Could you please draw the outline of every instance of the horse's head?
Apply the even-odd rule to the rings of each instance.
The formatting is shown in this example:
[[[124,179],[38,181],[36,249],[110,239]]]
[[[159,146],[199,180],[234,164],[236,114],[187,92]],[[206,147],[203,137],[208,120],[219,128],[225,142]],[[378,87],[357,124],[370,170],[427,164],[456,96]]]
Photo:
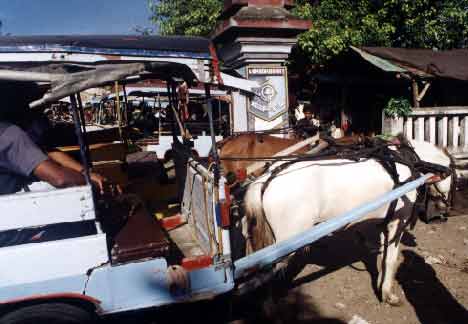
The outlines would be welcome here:
[[[450,175],[444,179],[440,181],[433,183],[428,186],[428,201],[427,212],[431,214],[434,213],[439,213],[446,214],[450,211],[451,207],[452,183],[452,176]]]
[[[454,174],[447,174],[445,178],[440,181],[437,181],[429,185],[427,194],[429,197],[427,208],[427,213],[432,214],[440,213],[447,214],[451,207],[451,200],[454,188],[453,183]],[[445,152],[437,147],[433,144],[428,142],[415,141],[411,141],[411,144],[421,160],[440,165],[449,169],[451,165],[451,159],[447,152]]]

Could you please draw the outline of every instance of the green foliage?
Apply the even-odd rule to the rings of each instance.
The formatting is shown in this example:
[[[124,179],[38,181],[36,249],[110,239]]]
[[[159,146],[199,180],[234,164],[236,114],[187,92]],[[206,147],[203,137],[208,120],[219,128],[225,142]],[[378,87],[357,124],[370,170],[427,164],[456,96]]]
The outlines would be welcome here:
[[[348,49],[350,45],[359,46],[381,46],[442,49],[463,48],[468,46],[468,0],[296,0],[296,6],[292,12],[297,16],[312,21],[312,28],[299,37],[298,44],[301,51],[313,64],[324,64],[335,56]],[[152,20],[161,35],[192,35],[207,36],[213,31],[223,6],[223,0],[148,0]]]
[[[385,134],[381,134],[374,136],[377,138],[381,139],[385,141],[389,141],[395,138],[395,135],[394,135],[387,133],[383,133]]]
[[[310,59],[314,64],[324,64],[335,56],[348,49],[350,45],[359,46],[382,46],[445,49],[468,47],[468,0],[447,0],[443,1],[429,0],[325,0],[317,1],[298,0],[293,13],[299,17],[311,20],[313,25],[311,29],[300,36],[298,44],[301,49]]]
[[[412,108],[410,103],[408,99],[400,97],[401,98],[391,98],[387,103],[383,110],[383,111],[387,117],[393,117],[391,118],[401,117],[405,117],[409,115],[412,111]]]
[[[223,0],[148,0],[149,6],[151,13],[151,21],[157,26],[161,35],[177,35],[200,36],[207,36],[213,31],[216,24],[216,21],[220,14],[223,7]]]

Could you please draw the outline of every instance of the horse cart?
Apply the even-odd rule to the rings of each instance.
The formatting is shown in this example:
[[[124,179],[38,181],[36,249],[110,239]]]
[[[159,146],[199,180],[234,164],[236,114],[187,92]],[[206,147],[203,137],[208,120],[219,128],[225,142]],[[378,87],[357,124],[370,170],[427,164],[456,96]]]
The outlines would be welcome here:
[[[286,240],[246,256],[233,259],[231,251],[233,224],[230,213],[230,193],[220,169],[220,162],[215,149],[209,162],[191,156],[190,140],[179,141],[177,119],[179,113],[176,86],[182,82],[192,85],[196,83],[204,85],[212,148],[216,147],[210,93],[211,84],[224,85],[209,41],[204,39],[148,37],[8,37],[0,39],[0,78],[3,83],[10,83],[18,94],[27,89],[39,89],[42,95],[38,98],[31,94],[30,109],[43,107],[65,97],[70,99],[76,138],[79,144],[81,161],[85,167],[86,185],[63,189],[49,188],[0,196],[0,231],[17,233],[40,232],[43,239],[1,246],[0,254],[0,322],[7,324],[32,323],[86,323],[108,315],[212,298],[219,295],[234,292],[245,292],[256,287],[271,276],[274,264],[299,249],[411,191],[429,181],[431,174],[425,175],[357,208]],[[146,79],[159,79],[166,83],[174,117],[174,141],[172,147],[175,153],[177,177],[181,187],[180,213],[157,220],[141,212],[141,206],[132,206],[125,217],[118,216],[122,208],[110,208],[111,212],[104,213],[99,207],[108,197],[99,197],[93,189],[89,174],[91,166],[80,94],[85,89],[107,85],[132,83]],[[57,233],[54,228],[66,229]]]

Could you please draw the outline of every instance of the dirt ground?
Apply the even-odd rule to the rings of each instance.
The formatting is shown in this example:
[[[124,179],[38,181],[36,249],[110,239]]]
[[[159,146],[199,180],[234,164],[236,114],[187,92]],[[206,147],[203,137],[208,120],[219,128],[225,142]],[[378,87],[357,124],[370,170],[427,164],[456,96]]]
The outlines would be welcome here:
[[[262,310],[255,314],[246,314],[244,318],[254,322],[285,323],[339,323],[362,324],[432,323],[436,324],[449,323],[468,323],[468,191],[458,193],[455,216],[449,218],[447,222],[427,225],[419,221],[414,230],[405,235],[401,249],[400,264],[397,271],[395,290],[403,302],[399,307],[393,307],[379,302],[373,288],[373,281],[376,277],[375,269],[369,266],[372,262],[368,256],[368,251],[359,241],[341,234],[326,238],[313,246],[305,267],[294,279],[284,294],[278,298],[270,298]]]

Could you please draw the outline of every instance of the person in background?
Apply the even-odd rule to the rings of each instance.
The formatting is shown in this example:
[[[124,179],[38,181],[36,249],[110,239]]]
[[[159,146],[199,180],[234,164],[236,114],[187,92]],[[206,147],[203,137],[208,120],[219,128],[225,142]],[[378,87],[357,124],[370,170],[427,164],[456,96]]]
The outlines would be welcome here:
[[[305,104],[303,110],[304,118],[300,119],[295,126],[296,136],[300,138],[307,138],[316,135],[319,130],[320,126],[320,121],[315,117],[314,110],[314,106],[310,104]]]

